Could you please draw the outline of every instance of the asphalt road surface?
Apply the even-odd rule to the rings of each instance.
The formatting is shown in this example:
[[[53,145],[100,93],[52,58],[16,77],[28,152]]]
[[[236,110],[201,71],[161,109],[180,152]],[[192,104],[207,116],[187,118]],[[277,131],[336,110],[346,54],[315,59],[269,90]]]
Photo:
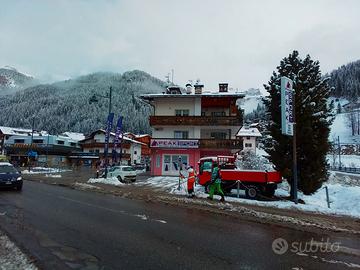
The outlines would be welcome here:
[[[360,268],[360,258],[353,254],[360,250],[359,238],[349,237],[330,237],[325,234],[321,235],[303,232],[273,225],[260,224],[195,210],[140,201],[125,199],[118,197],[25,181],[23,192],[0,191],[0,225],[20,247],[35,258],[41,268],[46,269],[254,269],[351,269]],[[286,240],[289,246],[286,252],[281,255],[275,254],[272,247],[273,241],[278,238]],[[335,252],[318,252],[328,238],[333,243],[338,241],[342,251]],[[314,252],[299,252],[299,246],[304,246],[313,239],[319,243],[309,245]],[[279,241],[277,251],[286,251],[286,243]],[[335,251],[337,247],[333,245]]]

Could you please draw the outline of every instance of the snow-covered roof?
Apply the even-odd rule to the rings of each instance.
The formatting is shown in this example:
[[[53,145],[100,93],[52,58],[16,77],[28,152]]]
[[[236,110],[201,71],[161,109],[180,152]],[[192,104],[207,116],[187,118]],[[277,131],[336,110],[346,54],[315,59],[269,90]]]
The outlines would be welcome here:
[[[140,142],[132,139],[125,136],[122,136],[120,133],[119,138],[123,138],[121,139],[128,141],[132,143],[143,145],[147,145],[145,144]],[[98,129],[100,130],[97,130],[93,132],[92,132],[90,136],[80,141],[83,141],[90,138],[96,134],[96,133],[100,132],[105,134],[107,132],[103,129]],[[113,132],[111,132],[110,135],[114,137],[117,135]]]
[[[79,141],[85,139],[85,135],[82,133],[69,132],[65,132],[60,135],[62,135],[67,137],[75,141]]]
[[[148,94],[142,95],[139,97],[145,100],[150,100],[154,98],[181,98],[200,97],[229,97],[242,98],[246,95],[242,92],[207,92],[203,91],[202,94],[197,94],[193,93],[189,94],[184,93],[180,94],[170,94],[162,93]]]
[[[0,130],[3,134],[8,135],[17,135],[30,136],[32,132],[32,130],[30,129],[16,128],[10,127],[0,126]],[[38,134],[39,135],[46,135],[49,133],[46,131],[40,131],[34,130],[34,135]]]
[[[262,137],[262,136],[258,129],[256,128],[251,127],[247,127],[243,126],[238,132],[236,135],[238,137]]]

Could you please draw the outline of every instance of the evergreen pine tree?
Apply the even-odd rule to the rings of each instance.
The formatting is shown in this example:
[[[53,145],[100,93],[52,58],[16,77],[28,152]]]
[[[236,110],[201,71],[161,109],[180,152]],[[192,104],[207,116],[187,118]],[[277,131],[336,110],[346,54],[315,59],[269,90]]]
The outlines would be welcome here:
[[[293,87],[295,91],[295,107],[297,146],[298,176],[298,188],[306,194],[311,194],[321,187],[322,183],[328,179],[326,156],[330,146],[328,139],[331,124],[333,120],[332,110],[333,104],[328,105],[327,100],[331,90],[327,82],[328,78],[322,78],[318,61],[313,61],[308,54],[305,59],[300,59],[298,51],[293,51],[290,55],[282,60],[277,68],[274,72],[265,88],[269,94],[264,100],[268,120],[267,129],[268,135],[265,140],[265,147],[270,156],[270,160],[275,166],[290,183],[293,181],[292,168],[292,136],[286,136],[281,134],[281,100],[280,77],[285,76],[293,80]]]

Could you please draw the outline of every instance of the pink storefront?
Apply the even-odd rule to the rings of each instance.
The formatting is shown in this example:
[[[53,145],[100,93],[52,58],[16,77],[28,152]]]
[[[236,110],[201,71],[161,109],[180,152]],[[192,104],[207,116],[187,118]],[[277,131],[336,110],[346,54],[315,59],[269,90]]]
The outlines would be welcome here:
[[[179,175],[179,164],[182,164],[184,168],[187,165],[195,166],[193,167],[198,171],[198,167],[197,163],[201,157],[209,156],[226,155],[232,155],[231,151],[222,149],[199,149],[199,140],[195,140],[155,139],[151,139],[151,147],[152,151],[151,156],[152,163],[151,164],[151,174],[155,176],[168,175]],[[182,145],[188,148],[176,148]]]
[[[200,151],[198,147],[198,140],[187,140],[165,139],[152,139],[150,144],[151,150],[151,169],[152,175],[179,175],[179,164],[190,165],[195,166],[200,156]]]

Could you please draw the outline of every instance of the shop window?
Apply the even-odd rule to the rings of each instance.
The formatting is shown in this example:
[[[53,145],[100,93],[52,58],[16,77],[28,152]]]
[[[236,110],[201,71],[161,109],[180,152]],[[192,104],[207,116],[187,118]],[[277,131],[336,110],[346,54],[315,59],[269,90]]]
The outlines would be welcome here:
[[[159,168],[160,168],[160,161],[161,157],[162,156],[158,155],[156,157],[156,167]]]
[[[43,139],[35,139],[34,138],[33,143],[39,144],[42,144],[43,143]]]
[[[14,143],[23,143],[26,141],[23,139],[16,139],[15,138]]]
[[[57,140],[57,144],[62,145],[64,145],[65,141],[61,140]]]

